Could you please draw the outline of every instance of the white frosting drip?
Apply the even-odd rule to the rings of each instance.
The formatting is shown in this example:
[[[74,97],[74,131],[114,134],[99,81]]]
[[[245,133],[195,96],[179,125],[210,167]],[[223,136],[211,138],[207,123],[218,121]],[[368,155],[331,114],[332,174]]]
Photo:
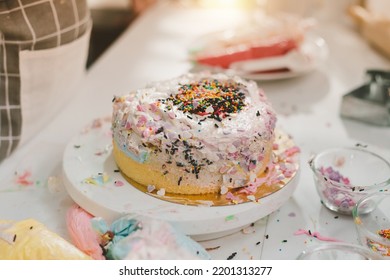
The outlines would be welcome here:
[[[173,165],[192,172],[196,175],[204,170],[213,173],[226,175],[223,179],[227,184],[233,180],[238,185],[242,184],[242,179],[248,179],[250,173],[255,173],[261,169],[260,163],[264,156],[264,150],[269,142],[273,140],[273,136],[276,119],[274,111],[267,101],[265,96],[254,81],[246,81],[236,76],[228,76],[224,74],[187,74],[175,79],[152,84],[145,88],[132,92],[127,95],[115,98],[113,108],[113,136],[118,146],[134,160],[146,163],[151,152],[161,154],[161,164]],[[232,83],[245,94],[244,105],[238,112],[234,112],[219,120],[207,117],[214,113],[211,106],[205,110],[206,114],[202,116],[195,113],[184,112],[167,99],[170,95],[176,96],[181,85],[196,83],[205,79]]]

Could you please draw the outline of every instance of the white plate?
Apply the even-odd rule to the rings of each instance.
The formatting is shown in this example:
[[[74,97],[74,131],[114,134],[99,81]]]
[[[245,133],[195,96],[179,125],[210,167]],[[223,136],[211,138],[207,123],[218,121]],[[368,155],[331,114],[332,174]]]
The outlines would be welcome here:
[[[110,222],[126,214],[138,214],[168,221],[178,227],[181,231],[199,241],[211,239],[223,236],[239,230],[264,217],[281,207],[290,197],[296,188],[298,173],[281,189],[265,197],[260,199],[259,203],[249,202],[235,205],[219,206],[190,206],[162,200],[141,191],[134,187],[123,178],[113,158],[111,151],[111,122],[107,120],[100,120],[93,125],[73,138],[66,147],[63,158],[64,183],[69,194],[76,203],[94,216],[101,217]]]
[[[214,68],[199,64],[195,65],[191,71],[195,72],[203,70],[209,70],[213,72],[226,72],[229,74],[238,75],[245,79],[258,80],[271,80],[286,79],[301,76],[305,74],[309,73],[318,68],[327,58],[329,54],[328,46],[326,42],[323,38],[318,35],[314,33],[306,33],[305,39],[300,48],[300,51],[311,59],[310,65],[303,71],[290,71],[267,73],[252,73],[236,72],[235,70],[231,69]]]
[[[304,71],[290,71],[275,73],[260,73],[254,74],[240,73],[244,78],[258,80],[271,80],[291,78],[303,75],[308,73],[316,69],[325,61],[328,56],[329,51],[326,43],[324,39],[317,35],[308,33],[300,49],[301,52],[309,57],[312,61],[309,67]]]

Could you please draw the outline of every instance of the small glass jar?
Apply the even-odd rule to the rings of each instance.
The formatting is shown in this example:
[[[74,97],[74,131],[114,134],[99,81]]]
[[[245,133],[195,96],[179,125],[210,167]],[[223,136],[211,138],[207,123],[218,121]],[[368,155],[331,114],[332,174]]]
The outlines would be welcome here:
[[[387,193],[377,193],[366,196],[357,203],[353,210],[353,216],[360,242],[363,246],[367,246],[372,251],[385,258],[390,260],[390,193],[386,192]]]
[[[382,259],[379,255],[375,254],[367,248],[357,244],[353,244],[340,242],[332,242],[309,247],[297,256],[297,260],[371,260]]]
[[[332,211],[343,214],[351,215],[353,208],[358,201],[368,194],[388,191],[390,187],[390,164],[388,161],[376,154],[361,148],[334,148],[322,152],[314,156],[309,162],[312,172],[313,170],[315,184],[319,195],[323,204]]]

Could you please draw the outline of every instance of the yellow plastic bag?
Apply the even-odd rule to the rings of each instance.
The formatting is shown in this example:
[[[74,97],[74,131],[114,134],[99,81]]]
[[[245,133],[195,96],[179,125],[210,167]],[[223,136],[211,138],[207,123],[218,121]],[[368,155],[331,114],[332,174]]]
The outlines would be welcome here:
[[[71,260],[92,259],[70,243],[55,233],[50,231],[41,223],[33,219],[26,219],[28,220],[15,221],[0,220],[0,259],[7,260]]]

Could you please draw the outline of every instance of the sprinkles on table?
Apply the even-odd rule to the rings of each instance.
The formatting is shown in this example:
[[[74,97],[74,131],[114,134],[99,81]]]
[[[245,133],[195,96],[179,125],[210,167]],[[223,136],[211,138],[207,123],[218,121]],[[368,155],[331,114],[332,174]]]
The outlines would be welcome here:
[[[390,229],[381,229],[383,230],[379,230],[378,233],[380,236],[386,239],[389,239],[390,241]]]
[[[83,180],[82,182],[87,184],[99,186],[104,186],[108,181],[109,183],[110,178],[108,174],[104,172],[100,173],[96,174],[98,175],[93,175]]]
[[[30,171],[25,171],[21,174],[14,174],[18,177],[16,179],[16,183],[20,186],[26,187],[28,186],[32,186],[34,183],[32,179],[31,180],[32,174]]]
[[[385,257],[390,257],[390,247],[387,246],[377,242],[369,238],[366,238],[366,244],[369,248],[375,252],[379,253],[380,254]]]
[[[237,252],[233,252],[230,256],[227,257],[227,260],[232,260],[237,254]]]

